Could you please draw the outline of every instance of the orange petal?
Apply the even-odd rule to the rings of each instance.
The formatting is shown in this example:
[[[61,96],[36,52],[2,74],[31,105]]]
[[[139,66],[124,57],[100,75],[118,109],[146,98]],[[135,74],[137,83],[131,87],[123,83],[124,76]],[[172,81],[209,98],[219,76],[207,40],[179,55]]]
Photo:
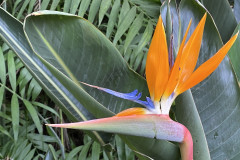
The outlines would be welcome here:
[[[180,68],[180,75],[178,83],[180,85],[189,78],[192,73],[193,72],[196,65],[199,53],[200,50],[203,33],[205,23],[207,14],[205,13],[203,17],[199,23],[188,41],[183,50],[182,56],[181,58],[180,65],[179,70]]]
[[[158,23],[155,30],[152,40],[148,53],[146,65],[146,77],[149,90],[152,99],[153,97],[155,101],[159,101],[161,97],[163,92],[165,89],[168,78],[169,72],[168,51],[167,45],[165,32],[161,17],[160,15]]]
[[[177,89],[178,94],[180,94],[190,88],[194,86],[203,80],[211,74],[218,66],[224,58],[227,53],[235,41],[238,35],[238,33],[237,33],[212,57],[201,65],[197,70],[193,72],[193,73],[188,80],[181,85],[180,84],[178,91]]]
[[[118,117],[123,116],[138,115],[148,114],[146,113],[150,112],[144,108],[130,108],[128,109],[127,109],[121,112],[116,115],[114,115]]]
[[[166,99],[171,95],[175,88],[177,84],[179,77],[179,67],[182,54],[183,47],[184,47],[188,32],[190,28],[191,24],[191,20],[192,21],[191,19],[189,23],[186,31],[181,44],[177,55],[176,60],[172,69],[169,80],[167,86],[167,87],[164,93],[163,97]]]

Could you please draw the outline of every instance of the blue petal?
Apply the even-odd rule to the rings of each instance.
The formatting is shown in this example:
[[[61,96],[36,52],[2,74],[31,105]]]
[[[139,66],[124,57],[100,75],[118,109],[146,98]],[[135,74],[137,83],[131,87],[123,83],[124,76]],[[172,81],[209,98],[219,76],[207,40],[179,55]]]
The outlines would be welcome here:
[[[152,101],[149,97],[146,97],[146,101],[138,100],[141,98],[142,94],[140,91],[139,94],[137,89],[132,92],[128,93],[122,93],[114,91],[109,89],[96,86],[92,85],[82,82],[80,82],[88,86],[101,90],[105,92],[113,95],[117,97],[129,100],[142,105],[149,109],[149,110],[154,109],[154,105]]]
[[[148,101],[149,106],[151,106],[151,108],[155,108],[154,105],[153,101],[148,97],[146,97],[147,103]]]
[[[133,92],[127,93],[126,94],[130,96],[135,96],[138,92],[138,90],[136,88]]]
[[[142,95],[142,93],[140,91],[138,95],[137,94],[137,99],[140,99]]]
[[[141,97],[141,93],[140,96],[139,98],[139,94],[138,96],[136,91],[138,90],[134,90],[133,92],[129,93],[122,93],[111,90],[110,89],[102,88],[98,87],[100,88],[97,88],[103,91],[113,95],[120,98],[131,100],[135,100],[140,98]]]
[[[144,106],[150,110],[155,108],[154,105],[154,104],[150,98],[148,97],[146,97],[146,101],[136,100],[134,102],[138,103]]]

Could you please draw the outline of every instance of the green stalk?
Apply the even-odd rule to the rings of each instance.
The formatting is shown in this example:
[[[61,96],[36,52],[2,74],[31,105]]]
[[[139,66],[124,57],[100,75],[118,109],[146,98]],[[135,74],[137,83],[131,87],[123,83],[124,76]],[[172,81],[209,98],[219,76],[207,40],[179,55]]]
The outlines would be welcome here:
[[[63,128],[61,128],[60,133],[61,138],[61,142],[63,145],[64,147],[64,137]],[[61,109],[59,110],[60,114],[60,123],[62,124],[63,123],[62,110]]]

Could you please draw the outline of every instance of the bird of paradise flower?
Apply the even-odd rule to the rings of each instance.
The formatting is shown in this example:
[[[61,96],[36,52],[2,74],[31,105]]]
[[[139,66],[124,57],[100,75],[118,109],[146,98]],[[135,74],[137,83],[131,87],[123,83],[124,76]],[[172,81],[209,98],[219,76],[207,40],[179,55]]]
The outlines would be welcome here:
[[[175,62],[172,68],[169,65],[169,57],[164,26],[160,15],[147,56],[146,69],[146,79],[150,94],[150,99],[148,96],[145,101],[140,100],[141,94],[136,90],[130,93],[120,93],[112,90],[91,85],[84,83],[84,84],[98,89],[124,99],[131,100],[144,106],[147,108],[131,108],[123,111],[112,117],[93,120],[83,122],[63,124],[48,124],[49,126],[56,127],[68,128],[99,131],[122,134],[146,137],[178,142],[180,147],[181,156],[183,160],[193,160],[193,143],[191,134],[185,126],[172,120],[169,116],[170,107],[177,96],[200,82],[210,75],[218,66],[224,58],[228,51],[236,40],[238,33],[231,38],[218,52],[194,71],[197,61],[201,45],[202,37],[207,14],[205,13],[187,42],[185,43],[189,29],[191,25],[191,21],[190,21],[180,46],[178,52]]]

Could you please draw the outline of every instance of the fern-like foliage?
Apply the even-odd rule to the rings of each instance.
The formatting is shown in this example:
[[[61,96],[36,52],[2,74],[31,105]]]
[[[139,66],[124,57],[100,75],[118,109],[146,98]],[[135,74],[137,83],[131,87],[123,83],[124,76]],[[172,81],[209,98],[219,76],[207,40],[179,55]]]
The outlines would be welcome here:
[[[56,117],[59,117],[58,113],[53,109],[43,103],[39,102],[40,97],[40,93],[42,89],[36,81],[24,66],[21,61],[17,58],[12,50],[4,43],[0,48],[0,117],[0,152],[1,158],[24,159],[44,158],[45,154],[48,150],[48,143],[57,142],[58,137],[43,134],[43,128],[41,120],[41,115],[45,117],[50,113]]]
[[[23,20],[26,15],[39,10],[56,10],[65,12],[77,15],[83,17],[87,19],[103,32],[113,43],[118,49],[124,58],[129,64],[132,69],[138,72],[143,75],[145,67],[146,57],[150,41],[153,33],[154,27],[158,18],[160,11],[161,2],[152,0],[83,0],[67,0],[63,1],[57,0],[28,0],[24,1],[20,0],[17,0],[12,3],[8,2],[6,7],[9,11],[11,8],[11,13],[19,19]]]

